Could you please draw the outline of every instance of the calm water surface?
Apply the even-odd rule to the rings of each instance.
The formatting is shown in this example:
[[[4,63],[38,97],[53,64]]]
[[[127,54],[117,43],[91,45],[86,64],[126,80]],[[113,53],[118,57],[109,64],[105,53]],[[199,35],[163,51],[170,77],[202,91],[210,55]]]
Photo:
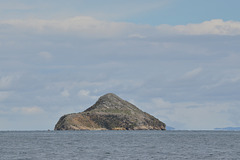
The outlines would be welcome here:
[[[202,159],[240,159],[240,132],[234,131],[154,131],[25,131],[2,131],[0,134],[0,160],[83,160],[87,159],[91,160],[120,159],[131,159],[135,160],[140,159],[146,160],[151,159]]]

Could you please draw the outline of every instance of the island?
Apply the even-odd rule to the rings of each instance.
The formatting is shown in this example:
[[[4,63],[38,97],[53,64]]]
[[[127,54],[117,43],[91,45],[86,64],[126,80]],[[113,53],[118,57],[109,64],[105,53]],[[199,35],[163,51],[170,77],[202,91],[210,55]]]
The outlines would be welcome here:
[[[54,130],[165,130],[167,125],[148,113],[144,112],[134,105],[122,99],[116,95],[112,93],[108,93],[108,94],[101,96],[96,103],[89,108],[82,112],[78,113],[74,113],[65,115],[61,117],[55,126]]]

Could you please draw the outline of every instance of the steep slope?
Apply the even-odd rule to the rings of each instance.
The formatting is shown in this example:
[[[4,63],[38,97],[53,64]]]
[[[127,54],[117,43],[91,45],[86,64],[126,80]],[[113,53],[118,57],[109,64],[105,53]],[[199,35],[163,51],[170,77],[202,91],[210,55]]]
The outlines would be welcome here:
[[[92,106],[83,112],[79,113],[75,113],[62,116],[58,122],[55,126],[55,130],[147,130],[151,129],[156,130],[165,130],[166,125],[154,117],[147,113],[142,111],[132,104],[128,102],[123,100],[119,97],[112,93],[109,93],[99,98],[97,102]]]

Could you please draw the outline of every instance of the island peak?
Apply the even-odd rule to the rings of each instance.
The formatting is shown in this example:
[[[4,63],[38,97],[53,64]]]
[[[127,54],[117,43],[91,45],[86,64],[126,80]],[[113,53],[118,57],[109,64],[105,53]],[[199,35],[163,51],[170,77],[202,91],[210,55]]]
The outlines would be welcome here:
[[[134,105],[122,99],[116,95],[112,93],[108,93],[100,97],[96,103],[84,111],[84,112],[68,114],[61,117],[58,122],[55,126],[55,130],[141,130],[147,130],[151,129],[158,130],[165,130],[166,125],[151,115],[141,110]]]

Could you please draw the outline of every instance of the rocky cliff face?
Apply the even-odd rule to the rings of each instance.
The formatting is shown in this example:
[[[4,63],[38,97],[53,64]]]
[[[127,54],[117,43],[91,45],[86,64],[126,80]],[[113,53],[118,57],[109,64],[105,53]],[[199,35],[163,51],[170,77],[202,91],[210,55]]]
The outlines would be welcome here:
[[[55,130],[165,130],[166,125],[154,117],[147,113],[142,111],[132,104],[128,102],[123,100],[119,97],[114,94],[110,93],[99,98],[99,100],[92,106],[83,112],[79,113],[75,113],[62,116],[59,120],[55,126]]]

